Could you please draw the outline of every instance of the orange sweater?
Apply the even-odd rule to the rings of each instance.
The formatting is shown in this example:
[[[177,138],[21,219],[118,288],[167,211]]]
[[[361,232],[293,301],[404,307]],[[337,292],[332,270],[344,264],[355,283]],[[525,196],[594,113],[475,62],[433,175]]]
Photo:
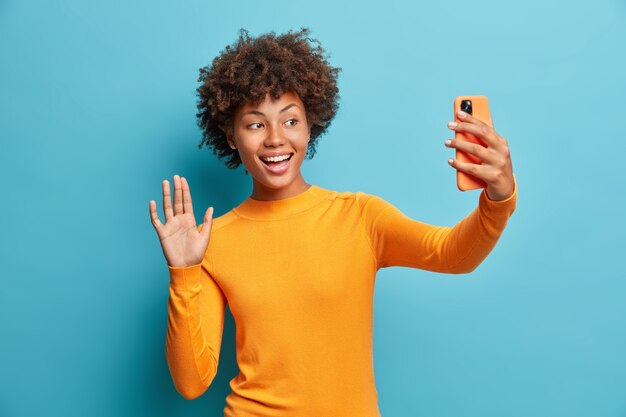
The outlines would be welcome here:
[[[516,206],[517,184],[511,197],[501,201],[490,200],[482,189],[477,208],[453,227],[434,226],[411,219],[382,198],[361,192],[336,192],[313,185],[295,197],[273,201],[245,200],[237,207],[214,220],[208,249],[201,264],[187,267],[168,267],[170,275],[166,359],[177,391],[187,399],[193,399],[206,392],[217,372],[227,301],[236,323],[236,353],[240,373],[229,382],[232,391],[225,399],[224,416],[232,417],[380,417],[373,370],[373,298],[376,273],[379,268],[401,266],[454,274],[471,272],[481,263],[494,247]]]

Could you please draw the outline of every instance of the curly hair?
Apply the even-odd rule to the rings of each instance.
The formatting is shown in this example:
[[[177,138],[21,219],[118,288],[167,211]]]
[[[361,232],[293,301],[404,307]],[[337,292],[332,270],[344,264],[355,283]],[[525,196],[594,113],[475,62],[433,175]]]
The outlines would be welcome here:
[[[227,158],[226,166],[231,169],[237,168],[242,162],[238,152],[228,146],[226,132],[232,133],[234,128],[233,119],[235,112],[240,105],[251,103],[255,106],[262,102],[268,92],[277,100],[284,92],[295,91],[303,102],[311,134],[305,158],[311,159],[315,154],[319,137],[326,132],[337,112],[339,97],[337,83],[337,75],[342,69],[329,64],[320,42],[307,36],[311,31],[307,28],[302,27],[295,33],[291,30],[277,37],[273,31],[252,39],[247,30],[242,28],[239,31],[239,39],[231,45],[227,45],[213,61],[211,65],[200,68],[198,81],[203,83],[196,91],[199,98],[197,106],[198,124],[203,132],[203,138],[198,147],[205,145],[213,149],[213,154],[218,154],[218,159]]]

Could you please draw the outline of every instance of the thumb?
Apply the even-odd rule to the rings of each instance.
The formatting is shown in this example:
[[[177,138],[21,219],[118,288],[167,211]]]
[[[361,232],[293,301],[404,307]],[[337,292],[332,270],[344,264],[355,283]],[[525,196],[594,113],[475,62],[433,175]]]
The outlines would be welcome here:
[[[200,233],[205,237],[209,237],[210,231],[212,224],[212,218],[214,210],[214,208],[213,207],[209,207],[205,213],[204,219]]]

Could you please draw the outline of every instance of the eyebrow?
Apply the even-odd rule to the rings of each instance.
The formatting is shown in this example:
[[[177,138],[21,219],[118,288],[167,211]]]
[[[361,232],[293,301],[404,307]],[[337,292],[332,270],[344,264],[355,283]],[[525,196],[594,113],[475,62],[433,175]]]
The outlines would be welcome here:
[[[242,114],[242,116],[248,114],[254,114],[262,116],[265,116],[265,114],[257,110],[250,110]],[[282,109],[279,113],[282,113],[287,110],[293,106],[298,107],[295,103],[291,103]]]

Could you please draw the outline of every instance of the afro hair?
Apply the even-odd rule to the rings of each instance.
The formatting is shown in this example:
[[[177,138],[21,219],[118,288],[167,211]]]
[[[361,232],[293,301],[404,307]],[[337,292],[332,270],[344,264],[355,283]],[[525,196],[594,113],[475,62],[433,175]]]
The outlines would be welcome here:
[[[310,160],[315,154],[319,137],[325,133],[337,112],[339,99],[337,77],[342,68],[331,66],[319,41],[308,37],[310,30],[302,26],[298,32],[289,31],[278,36],[273,31],[254,38],[243,28],[239,30],[239,39],[231,45],[227,45],[213,60],[211,65],[200,68],[198,81],[203,83],[196,90],[198,97],[198,123],[204,136],[198,147],[208,146],[219,159],[226,158],[226,167],[236,169],[242,162],[237,151],[230,148],[227,142],[226,132],[233,133],[233,117],[238,107],[247,103],[257,105],[264,100],[267,93],[277,100],[284,92],[295,91],[303,102],[311,132],[306,157]]]

